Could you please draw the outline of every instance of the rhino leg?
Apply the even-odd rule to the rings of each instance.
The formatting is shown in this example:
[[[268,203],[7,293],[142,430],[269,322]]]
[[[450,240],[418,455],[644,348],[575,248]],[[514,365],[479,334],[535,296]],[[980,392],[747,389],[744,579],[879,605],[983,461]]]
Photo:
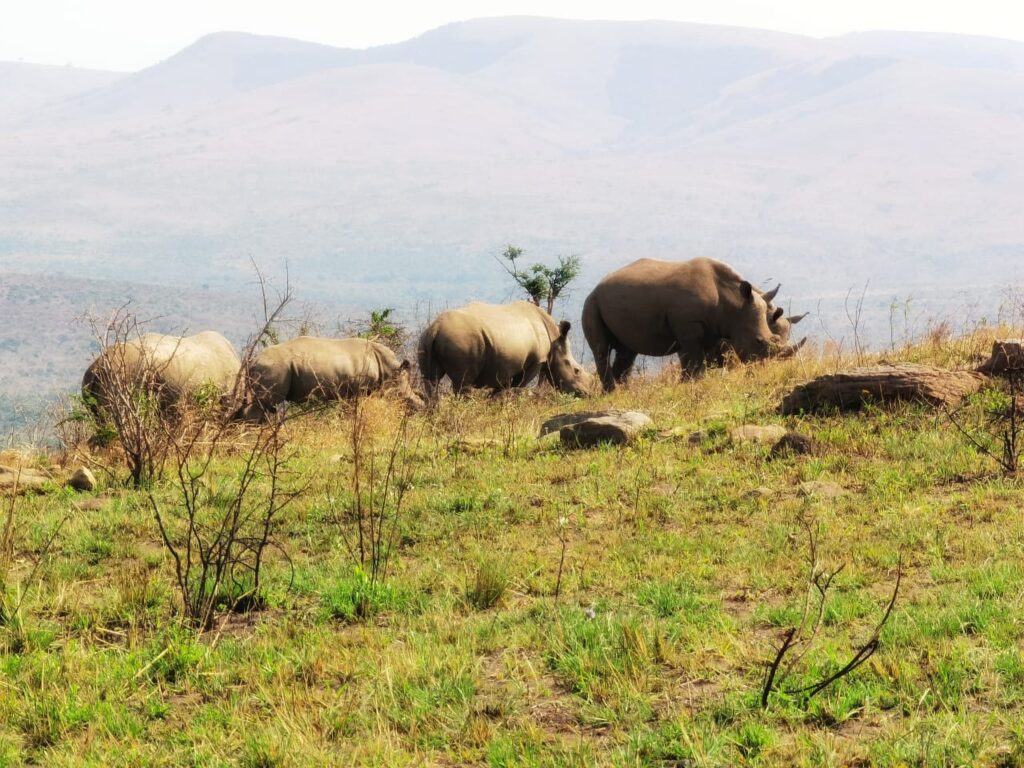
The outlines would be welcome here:
[[[670,323],[676,342],[676,352],[680,362],[683,378],[699,376],[704,372],[706,365],[705,333],[702,325],[697,323]]]
[[[612,366],[612,376],[617,384],[622,383],[627,379],[631,372],[638,354],[638,353],[620,346],[616,348],[614,363]]]

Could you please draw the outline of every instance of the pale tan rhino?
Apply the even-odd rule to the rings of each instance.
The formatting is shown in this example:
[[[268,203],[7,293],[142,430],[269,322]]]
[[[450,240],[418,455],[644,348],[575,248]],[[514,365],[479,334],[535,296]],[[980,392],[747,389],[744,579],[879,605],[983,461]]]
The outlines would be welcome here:
[[[284,402],[301,403],[311,399],[331,400],[351,398],[393,386],[411,408],[425,405],[409,384],[409,361],[399,361],[394,352],[385,345],[363,338],[331,338],[300,336],[292,340],[268,347],[257,356],[248,372],[251,402],[243,415],[247,418],[260,418]]]
[[[550,382],[563,392],[586,396],[591,388],[591,376],[574,360],[568,339],[571,326],[567,320],[558,324],[544,311],[526,300],[508,304],[471,303],[461,308],[443,311],[421,335],[418,349],[420,370],[430,396],[434,398],[439,381],[447,374],[455,392],[460,393],[469,388],[485,388],[496,391],[525,386],[537,378]]]
[[[163,407],[170,407],[206,388],[225,402],[235,391],[241,366],[239,357],[231,343],[221,334],[209,330],[193,335],[182,337],[149,333],[129,341],[109,346],[87,369],[82,379],[82,393],[87,402],[101,409],[108,408],[113,397],[131,396],[136,392],[145,392],[157,398]]]
[[[583,327],[605,389],[610,390],[627,376],[639,354],[654,356],[678,355],[685,375],[699,374],[725,340],[743,362],[775,355],[791,356],[798,348],[783,343],[769,325],[769,306],[763,295],[728,265],[705,257],[681,262],[641,259],[605,276],[587,298],[583,310]]]

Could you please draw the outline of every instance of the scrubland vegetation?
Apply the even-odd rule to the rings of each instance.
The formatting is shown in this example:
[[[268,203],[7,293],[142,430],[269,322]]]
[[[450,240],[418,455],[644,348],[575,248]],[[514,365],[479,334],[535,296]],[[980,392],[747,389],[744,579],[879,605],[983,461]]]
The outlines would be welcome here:
[[[33,463],[89,461],[101,480],[94,494],[54,493],[3,499],[0,722],[0,765],[488,765],[492,766],[1017,765],[1024,763],[1023,530],[1021,483],[954,428],[945,413],[920,405],[877,406],[853,415],[779,417],[777,403],[795,383],[851,362],[831,350],[804,350],[795,360],[718,371],[682,384],[672,368],[586,402],[542,390],[443,400],[435,411],[408,415],[384,396],[306,414],[281,425],[276,465],[250,470],[254,442],[267,436],[248,426],[223,435],[200,472],[183,472],[174,457],[151,486],[131,490],[115,447],[22,459]],[[158,507],[181,554],[187,518],[182,487],[199,499],[196,540],[215,535],[247,476],[249,522],[265,520],[274,481],[278,500],[266,532],[258,585],[243,568],[218,582],[209,621],[188,620],[174,562],[153,512]],[[656,428],[630,447],[571,451],[536,435],[541,420],[558,412],[597,407],[640,409],[652,415]],[[835,571],[812,643],[779,689],[762,701],[766,672],[788,631],[817,610],[815,582]],[[954,366],[975,363],[987,353],[992,335],[981,332],[964,339],[934,338],[885,357]],[[727,430],[742,424],[780,424],[817,442],[813,454],[771,456],[769,445],[731,442]],[[799,691],[838,671],[871,637],[892,597],[900,562],[902,579],[895,605],[869,661],[811,697]],[[989,391],[962,408],[957,421],[999,452]]]

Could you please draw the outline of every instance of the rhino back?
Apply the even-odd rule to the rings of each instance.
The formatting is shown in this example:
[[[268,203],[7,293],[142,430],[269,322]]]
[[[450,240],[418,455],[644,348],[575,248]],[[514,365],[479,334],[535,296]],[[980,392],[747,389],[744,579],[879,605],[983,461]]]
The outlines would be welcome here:
[[[654,355],[668,354],[673,348],[677,337],[672,328],[687,324],[707,326],[718,324],[718,306],[720,301],[718,271],[710,259],[700,259],[684,262],[671,262],[643,258],[606,276],[592,292],[593,302],[603,322],[614,337],[625,346],[641,354]]]

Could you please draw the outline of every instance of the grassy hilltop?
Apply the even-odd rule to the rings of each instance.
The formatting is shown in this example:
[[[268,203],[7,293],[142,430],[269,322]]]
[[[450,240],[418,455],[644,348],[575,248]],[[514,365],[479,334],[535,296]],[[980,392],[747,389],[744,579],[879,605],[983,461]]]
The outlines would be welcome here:
[[[410,483],[400,510],[390,573],[371,590],[343,543],[351,535],[352,407],[332,409],[289,422],[289,487],[305,490],[280,516],[263,577],[265,605],[254,613],[218,613],[211,629],[201,634],[181,626],[172,568],[144,491],[128,490],[104,474],[94,495],[59,492],[19,498],[13,507],[13,557],[0,639],[0,765],[489,765],[493,766],[1024,765],[1024,528],[1022,487],[966,441],[939,411],[907,404],[850,415],[782,418],[775,411],[782,395],[797,382],[852,361],[806,351],[792,361],[713,372],[697,382],[677,383],[669,371],[585,403],[534,390],[499,398],[446,399],[435,413],[413,415],[406,426]],[[813,645],[784,685],[803,688],[839,669],[870,637],[892,594],[900,556],[904,575],[895,607],[871,659],[812,698],[781,692],[760,706],[765,671],[788,628],[799,623],[808,593],[809,530],[815,532],[819,570],[836,574]],[[536,435],[540,421],[558,412],[595,407],[632,408],[650,412],[656,428],[634,447],[571,451]],[[771,458],[768,445],[732,444],[726,430],[745,423],[782,424],[819,442],[817,454]],[[955,366],[978,360],[990,341],[982,334],[963,340],[935,339],[886,357]],[[374,397],[362,405],[365,449],[388,450],[403,419],[398,404]],[[217,455],[214,477],[238,474],[248,437],[242,432]],[[984,394],[966,407],[964,422],[980,429],[986,420]],[[171,476],[155,485],[154,497],[169,510],[177,496]],[[800,493],[804,481],[819,481],[819,493]]]

